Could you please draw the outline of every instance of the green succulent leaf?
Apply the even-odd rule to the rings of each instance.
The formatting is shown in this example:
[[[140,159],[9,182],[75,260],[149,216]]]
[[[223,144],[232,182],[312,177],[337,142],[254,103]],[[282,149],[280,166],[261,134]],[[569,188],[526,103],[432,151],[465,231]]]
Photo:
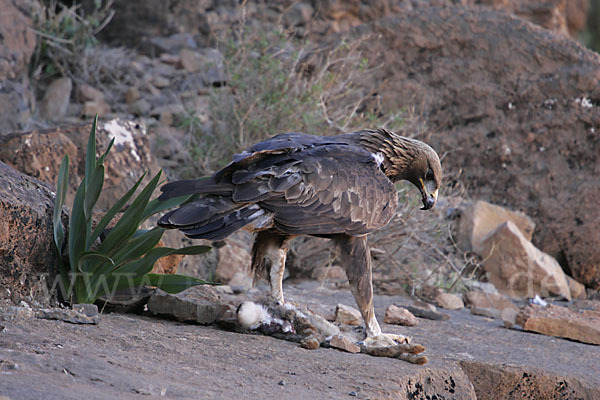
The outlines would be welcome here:
[[[79,259],[78,268],[80,272],[93,274],[98,267],[104,265],[109,265],[113,267],[116,265],[113,259],[103,254],[98,252],[91,251],[89,252],[84,252]]]
[[[147,252],[143,258],[127,263],[115,269],[115,272],[127,274],[131,274],[142,275],[150,272],[155,263],[158,259],[172,254],[193,255],[202,254],[208,251],[212,248],[208,246],[197,245],[199,246],[189,246],[184,248],[176,249],[165,247],[156,247]]]
[[[87,186],[84,203],[84,212],[87,220],[91,220],[92,216],[93,207],[94,207],[98,199],[102,189],[104,181],[104,174],[105,170],[104,166],[101,164],[96,166],[91,174],[90,179]]]
[[[98,115],[96,115],[93,121],[88,141],[86,153],[85,166],[85,185],[87,190],[87,186],[90,182],[92,173],[96,166],[96,132],[98,119]]]
[[[123,246],[114,254],[113,258],[117,264],[122,264],[141,257],[157,245],[161,238],[164,232],[164,228],[155,228],[151,230],[146,231],[139,235],[135,235],[127,244]]]
[[[168,293],[175,294],[180,292],[193,286],[205,284],[211,284],[213,283],[185,275],[171,274],[146,274],[142,280],[142,283],[152,286],[155,286]]]
[[[68,155],[65,155],[60,166],[57,181],[57,185],[54,205],[53,216],[54,239],[59,255],[60,255],[64,241],[65,235],[61,217],[62,213],[62,209],[66,196],[68,185],[68,175],[69,159]]]
[[[142,220],[143,213],[147,205],[151,195],[156,187],[161,174],[160,171],[147,185],[124,213],[121,218],[99,246],[98,251],[111,255],[115,252],[118,245],[127,241],[136,231]]]
[[[93,243],[97,239],[117,213],[119,213],[125,206],[139,187],[146,174],[144,173],[127,193],[113,205],[100,221],[92,233],[90,238],[90,242]]]
[[[103,164],[106,157],[113,146],[115,141],[115,140],[114,136],[109,143],[109,144],[106,150],[100,158],[98,159],[96,164],[98,165]]]
[[[77,268],[81,254],[86,251],[86,241],[87,229],[88,227],[84,212],[85,186],[84,182],[82,182],[77,190],[72,207],[69,229],[68,245],[69,257],[69,261],[72,272],[77,272],[76,268]]]

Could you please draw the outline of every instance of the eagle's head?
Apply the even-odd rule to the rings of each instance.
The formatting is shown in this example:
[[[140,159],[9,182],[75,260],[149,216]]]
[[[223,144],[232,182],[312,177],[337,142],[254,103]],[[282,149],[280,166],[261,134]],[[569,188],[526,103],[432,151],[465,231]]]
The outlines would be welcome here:
[[[422,210],[427,210],[433,208],[437,200],[439,189],[441,185],[442,175],[441,163],[437,154],[430,146],[416,139],[405,137],[384,129],[366,130],[361,136],[361,143],[371,151],[383,155],[381,167],[388,178],[393,182],[406,180],[414,184],[421,193],[423,205]]]
[[[407,164],[403,178],[411,182],[418,188],[421,193],[423,205],[422,210],[427,210],[433,208],[437,200],[439,189],[441,185],[442,173],[441,164],[437,153],[428,145],[422,142],[414,140],[416,149],[413,152],[412,161]]]

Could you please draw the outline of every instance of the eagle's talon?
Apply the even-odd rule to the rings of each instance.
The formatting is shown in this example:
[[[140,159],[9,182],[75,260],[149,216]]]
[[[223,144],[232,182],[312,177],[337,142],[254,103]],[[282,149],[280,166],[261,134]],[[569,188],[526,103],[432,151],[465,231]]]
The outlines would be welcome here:
[[[382,357],[397,358],[415,364],[422,365],[428,362],[427,356],[419,354],[425,351],[425,347],[419,344],[414,344],[410,343],[410,337],[405,337],[401,335],[389,334],[381,334],[377,336],[369,337],[362,341],[357,343],[361,347],[361,351],[373,356]]]
[[[400,344],[407,344],[411,342],[411,338],[403,335],[393,334],[381,334],[377,336],[368,337],[363,340],[361,345],[368,348],[381,347],[389,347],[394,346]]]

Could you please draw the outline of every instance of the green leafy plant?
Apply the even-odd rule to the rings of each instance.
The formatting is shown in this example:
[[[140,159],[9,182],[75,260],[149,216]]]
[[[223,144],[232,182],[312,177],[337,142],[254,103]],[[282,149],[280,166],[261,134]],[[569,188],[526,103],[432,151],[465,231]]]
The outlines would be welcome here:
[[[176,275],[150,274],[154,264],[159,258],[174,254],[192,255],[204,253],[211,249],[207,246],[192,246],[179,249],[164,247],[156,247],[164,232],[163,228],[158,227],[148,230],[139,229],[140,225],[152,215],[185,202],[190,196],[185,196],[164,201],[149,200],[159,182],[161,171],[133,198],[144,177],[144,174],[135,184],[101,219],[94,228],[92,222],[92,214],[104,183],[104,161],[114,142],[114,138],[104,153],[96,159],[96,117],[93,122],[88,142],[85,163],[85,174],[75,196],[71,210],[68,237],[65,244],[65,234],[61,221],[61,214],[67,191],[69,157],[65,156],[61,164],[57,181],[57,189],[53,219],[55,244],[58,252],[58,260],[63,293],[63,298],[74,303],[92,303],[101,296],[111,294],[120,289],[138,287],[145,284],[156,286],[170,293],[176,293],[194,285],[210,283],[190,276]],[[100,240],[101,235],[118,213],[133,199],[113,228]]]

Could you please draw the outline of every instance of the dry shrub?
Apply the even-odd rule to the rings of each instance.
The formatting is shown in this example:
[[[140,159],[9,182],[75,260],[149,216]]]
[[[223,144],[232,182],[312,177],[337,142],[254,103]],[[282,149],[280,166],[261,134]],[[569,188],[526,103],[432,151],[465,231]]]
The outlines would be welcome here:
[[[376,92],[366,92],[362,83],[369,78],[376,67],[363,57],[358,49],[360,41],[350,43],[342,42],[333,48],[320,48],[293,38],[278,30],[267,32],[247,29],[231,34],[228,40],[222,40],[218,46],[224,56],[223,65],[227,79],[226,85],[211,89],[210,123],[208,127],[196,120],[194,115],[183,116],[179,124],[192,134],[197,173],[206,174],[226,164],[233,154],[278,133],[293,131],[329,135],[370,127],[384,127],[395,130],[405,127],[407,121],[405,109],[392,114],[384,114],[379,106]],[[415,130],[407,129],[407,133],[412,134]]]
[[[38,37],[35,51],[30,64],[30,74],[34,81],[46,81],[57,76],[67,76],[73,78],[84,75],[86,51],[89,55],[89,49],[98,46],[96,36],[110,21],[114,13],[111,7],[114,0],[95,1],[93,8],[86,15],[79,4],[67,6],[58,0],[47,0],[41,1],[27,0],[22,5],[32,17],[35,32]]]

